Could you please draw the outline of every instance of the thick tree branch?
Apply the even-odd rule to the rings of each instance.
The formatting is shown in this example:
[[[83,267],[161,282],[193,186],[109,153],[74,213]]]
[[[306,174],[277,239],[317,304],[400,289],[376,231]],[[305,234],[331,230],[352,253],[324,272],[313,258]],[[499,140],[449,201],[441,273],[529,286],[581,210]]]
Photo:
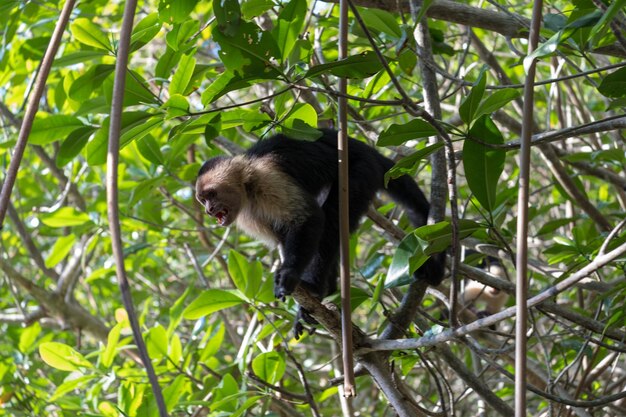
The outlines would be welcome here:
[[[498,33],[508,38],[522,38],[527,37],[530,20],[514,13],[503,13],[471,6],[463,3],[450,0],[434,0],[426,12],[427,17],[434,19],[487,30]],[[398,13],[398,7],[403,12],[410,12],[410,0],[395,1],[379,0],[354,0],[355,5],[368,8],[376,8],[394,13]],[[614,44],[594,49],[595,53],[620,57],[626,57],[626,53],[620,44]],[[339,0],[323,0],[329,3],[338,3]]]
[[[60,294],[50,292],[30,281],[18,272],[4,259],[0,259],[0,267],[10,280],[15,283],[26,291],[50,314],[59,318],[70,325],[71,327],[83,330],[91,334],[97,339],[101,341],[106,341],[109,329],[98,319],[87,312],[84,308],[77,304],[66,302],[64,297]]]

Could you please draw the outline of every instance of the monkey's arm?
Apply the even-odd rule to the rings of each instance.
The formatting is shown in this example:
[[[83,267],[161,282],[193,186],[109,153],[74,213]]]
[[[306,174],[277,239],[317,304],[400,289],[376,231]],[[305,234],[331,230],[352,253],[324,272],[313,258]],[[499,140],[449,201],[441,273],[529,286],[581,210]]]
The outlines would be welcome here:
[[[279,248],[281,252],[282,264],[275,275],[275,285],[274,290],[276,298],[282,298],[292,293],[301,280],[302,273],[318,250],[322,233],[324,229],[324,214],[320,207],[315,203],[311,202],[307,210],[307,215],[304,220],[300,221],[295,224],[284,225],[282,230]]]

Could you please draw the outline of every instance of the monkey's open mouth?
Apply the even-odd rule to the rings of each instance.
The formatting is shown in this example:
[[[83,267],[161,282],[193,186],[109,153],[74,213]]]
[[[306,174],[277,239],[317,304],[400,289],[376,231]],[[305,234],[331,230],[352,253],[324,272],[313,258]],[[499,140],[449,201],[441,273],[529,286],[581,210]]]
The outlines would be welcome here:
[[[224,226],[228,219],[227,217],[228,215],[228,210],[227,210],[223,209],[225,210],[221,210],[216,213],[215,216],[219,225]]]

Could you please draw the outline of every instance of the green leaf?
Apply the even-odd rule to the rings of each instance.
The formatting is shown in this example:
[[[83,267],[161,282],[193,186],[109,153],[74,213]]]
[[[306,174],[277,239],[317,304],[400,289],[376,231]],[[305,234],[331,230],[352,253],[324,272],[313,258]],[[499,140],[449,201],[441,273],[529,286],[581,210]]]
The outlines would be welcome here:
[[[389,171],[385,173],[384,180],[385,187],[390,180],[405,175],[414,175],[420,162],[444,146],[444,142],[437,142],[427,146],[399,160]]]
[[[268,383],[272,385],[281,380],[285,372],[286,366],[284,357],[277,352],[273,351],[263,353],[254,358],[252,362],[252,368],[256,376],[257,376]]]
[[[149,161],[156,165],[164,165],[164,158],[158,143],[155,138],[151,135],[147,135],[137,141],[137,148],[141,155]]]
[[[626,67],[623,67],[605,76],[598,87],[599,92],[606,97],[615,98],[626,97]]]
[[[270,118],[267,114],[256,111],[244,109],[237,109],[221,113],[222,129],[226,130],[234,127],[243,126],[246,131],[252,131],[271,122]]]
[[[107,338],[107,343],[105,348],[102,352],[100,357],[101,363],[104,368],[109,369],[113,363],[119,347],[119,341],[121,332],[123,328],[127,326],[127,323],[121,322],[115,325],[109,332]]]
[[[35,118],[29,138],[29,143],[36,145],[44,145],[59,140],[63,139],[73,132],[76,128],[84,127],[83,123],[77,118],[73,116],[57,114],[52,115],[47,113],[39,112]]]
[[[262,275],[262,264],[257,260],[250,262],[241,254],[233,250],[230,250],[228,258],[228,267],[229,273],[236,287],[249,299],[256,299],[261,285]]]
[[[296,103],[290,110],[286,116],[281,115],[280,118],[284,118],[283,122],[283,126],[294,129],[298,127],[294,125],[299,121],[315,129],[318,125],[318,121],[317,114],[314,108],[310,104],[306,103]]]
[[[603,13],[601,10],[594,10],[593,11],[580,17],[576,14],[571,14],[569,19],[574,18],[575,20],[569,23],[543,43],[529,55],[524,58],[523,65],[526,72],[528,72],[528,69],[533,60],[550,55],[555,52],[559,45],[563,44],[582,28],[583,28],[595,25],[600,19]]]
[[[600,20],[594,26],[589,34],[589,38],[592,46],[596,45],[599,40],[610,30],[610,25],[614,18],[626,5],[626,0],[613,0],[609,6],[606,10],[601,16]]]
[[[507,88],[500,90],[498,90],[492,94],[480,103],[473,118],[477,119],[484,115],[489,115],[502,108],[511,101],[520,97],[521,93],[519,90],[511,88]]]
[[[421,119],[414,119],[409,122],[401,125],[397,124],[393,124],[386,130],[380,134],[377,142],[377,146],[399,146],[410,140],[433,136],[437,135],[437,130],[429,123]]]
[[[189,103],[186,97],[182,95],[178,94],[174,94],[163,104],[162,108],[165,108],[167,111],[166,119],[168,120],[174,118],[189,115]]]
[[[70,133],[62,143],[57,154],[56,162],[57,166],[62,167],[64,166],[76,157],[85,146],[91,136],[97,129],[95,127],[85,126],[77,129]]]
[[[76,371],[82,368],[93,368],[92,364],[84,358],[84,356],[66,344],[55,342],[44,342],[39,347],[39,352],[41,357],[45,363],[54,368],[65,371]]]
[[[236,287],[239,291],[247,296],[246,289],[248,285],[248,277],[250,268],[247,259],[242,255],[234,250],[230,250],[228,257],[228,270],[232,280]]]
[[[62,56],[54,60],[52,68],[55,69],[61,68],[83,63],[86,64],[93,60],[101,60],[103,56],[107,56],[107,52],[89,50],[80,51],[76,51]]]
[[[171,382],[168,385],[163,391],[163,395],[166,406],[167,411],[171,412],[178,403],[182,395],[186,392],[190,384],[187,376],[180,374]]]
[[[571,224],[579,219],[575,217],[573,218],[561,218],[553,220],[547,222],[537,231],[536,236],[540,236],[548,234],[552,234],[556,230],[561,227],[566,225]]]
[[[34,350],[36,346],[36,341],[42,330],[41,325],[37,322],[36,322],[21,330],[18,346],[19,351],[23,353],[28,354]]]
[[[482,68],[480,73],[478,79],[471,90],[468,96],[464,99],[459,108],[459,115],[465,124],[470,125],[475,119],[475,115],[484,94],[486,83],[486,68]]]
[[[469,133],[469,137],[465,140],[463,150],[463,161],[468,185],[478,201],[484,208],[491,212],[496,206],[496,191],[499,178],[503,170],[506,154],[505,150],[489,148],[476,140],[489,144],[500,144],[505,143],[502,135],[495,124],[491,120],[488,116],[484,115],[475,122]]]
[[[155,68],[155,77],[161,80],[168,79],[172,70],[178,63],[182,54],[181,52],[178,52],[168,46],[164,53],[158,60],[157,64]]]
[[[376,54],[372,51],[366,51],[360,54],[350,56],[344,59],[333,62],[317,65],[310,68],[305,75],[306,78],[312,78],[325,73],[330,73],[336,76],[357,79],[361,79],[366,78],[375,74],[383,68]]]
[[[127,107],[139,104],[149,104],[156,105],[160,104],[150,90],[147,81],[135,71],[127,71],[124,94],[124,99],[123,106]],[[103,91],[108,103],[112,102],[114,78],[112,73],[105,81],[103,84]]]
[[[252,18],[260,16],[274,6],[274,0],[246,0],[241,6],[241,14],[245,20],[251,20]]]
[[[396,16],[384,10],[372,8],[359,8],[359,12],[367,27],[376,31],[377,32],[382,32],[397,38],[401,38],[403,33],[396,19]]]
[[[45,266],[48,268],[52,268],[55,266],[67,256],[76,240],[76,237],[73,233],[68,235],[59,237],[53,246],[48,256],[45,261]]]
[[[52,395],[48,400],[52,403],[54,403],[60,398],[71,392],[87,387],[91,384],[93,380],[99,377],[99,375],[95,373],[90,374],[67,380],[58,386]]]
[[[413,76],[413,72],[417,64],[417,56],[415,52],[407,49],[402,52],[398,57],[398,62],[399,66],[407,76]]]
[[[243,77],[248,77],[254,74],[258,78],[274,76],[278,76],[278,72],[273,65],[271,59],[280,56],[280,52],[274,40],[269,32],[260,31],[257,25],[248,21],[239,25],[233,36],[228,35],[218,31],[213,33],[213,38],[220,46],[219,55],[227,69],[236,73]]]
[[[184,21],[190,19],[190,15],[198,2],[198,0],[160,0],[159,7],[158,5],[159,19],[165,23],[179,23]]]
[[[195,46],[194,39],[200,28],[200,22],[196,20],[187,20],[183,22],[175,24],[170,32],[167,33],[166,38],[166,43],[173,51],[180,52],[184,52],[194,47]]]
[[[91,67],[83,74],[76,79],[72,84],[68,92],[68,96],[73,100],[81,102],[86,100],[96,93],[99,93],[99,89],[103,84],[107,78],[113,74],[115,67],[114,65],[109,65],[100,64]]]
[[[423,226],[418,228],[412,233],[407,234],[396,249],[385,280],[385,288],[391,288],[410,283],[414,279],[412,275],[432,254],[438,253],[443,251],[450,246],[452,238],[452,228],[450,222],[443,221],[435,224]],[[459,238],[463,239],[469,236],[478,230],[482,228],[478,223],[469,220],[459,219]]]
[[[188,86],[194,71],[196,63],[193,53],[189,55],[183,55],[180,60],[179,65],[177,70],[172,78],[169,88],[169,92],[171,96],[174,95],[179,94],[183,95],[185,92]]]
[[[132,52],[138,50],[152,40],[159,32],[162,26],[157,13],[150,13],[140,21],[137,24],[133,29],[131,37],[130,51]]]
[[[221,114],[219,113],[209,121],[206,125],[204,133],[204,139],[208,146],[211,146],[211,142],[219,135],[222,129],[221,122]]]
[[[385,288],[391,288],[405,283],[409,280],[413,279],[410,272],[410,260],[420,248],[419,242],[414,233],[408,233],[397,247],[388,270],[385,282]],[[423,251],[419,250],[421,254]]]
[[[318,139],[323,136],[323,133],[319,130],[306,123],[300,119],[293,119],[286,125],[281,126],[280,131],[289,137],[296,138],[299,140],[314,141]]]
[[[167,356],[168,347],[169,343],[168,340],[167,333],[164,327],[159,324],[149,330],[145,335],[146,346],[150,357],[154,360],[160,360]]]
[[[303,27],[307,11],[307,4],[306,0],[290,0],[280,12],[275,26],[272,32],[274,38],[280,51],[281,63],[286,60],[294,46]]]
[[[143,112],[124,112],[122,115],[122,125],[120,141],[120,149],[127,145],[132,141],[140,139],[150,133],[151,130],[156,128],[162,124],[162,115],[155,115],[151,113]],[[91,165],[98,165],[106,162],[110,121],[108,117],[104,121],[101,127],[96,133],[91,141],[87,145],[87,162]]]
[[[72,207],[60,207],[56,212],[42,214],[40,220],[47,226],[55,228],[77,226],[90,222],[90,218],[86,213],[78,211],[78,210]]]
[[[184,319],[193,320],[206,316],[223,309],[241,304],[245,301],[233,293],[228,291],[217,289],[210,289],[205,291],[199,296],[184,310],[183,315]]]
[[[213,8],[219,31],[224,34],[231,37],[236,35],[241,21],[241,13],[239,3],[237,0],[213,0]]]
[[[206,88],[202,94],[202,102],[204,106],[207,106],[229,92],[249,87],[255,83],[264,81],[268,79],[273,79],[276,74],[263,72],[257,73],[250,73],[245,76],[241,76],[233,71],[227,70],[221,74]]]
[[[430,255],[444,251],[452,244],[452,224],[448,221],[443,221],[434,224],[422,226],[418,228],[413,232],[419,240],[425,243],[423,247],[425,255]],[[459,235],[459,239],[465,239],[477,231],[483,229],[481,225],[471,220],[458,219]]]
[[[101,28],[90,20],[85,18],[76,18],[70,27],[73,36],[80,42],[86,45],[113,52],[113,48],[107,35],[101,31]]]

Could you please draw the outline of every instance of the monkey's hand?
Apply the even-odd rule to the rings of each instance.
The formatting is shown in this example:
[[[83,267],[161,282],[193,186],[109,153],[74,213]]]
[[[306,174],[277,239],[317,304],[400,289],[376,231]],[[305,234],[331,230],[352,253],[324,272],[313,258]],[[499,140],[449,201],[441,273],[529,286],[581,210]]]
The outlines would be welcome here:
[[[294,268],[286,267],[282,267],[275,273],[274,282],[274,291],[275,297],[279,299],[284,300],[286,296],[291,294],[299,283],[300,281],[300,275]]]

